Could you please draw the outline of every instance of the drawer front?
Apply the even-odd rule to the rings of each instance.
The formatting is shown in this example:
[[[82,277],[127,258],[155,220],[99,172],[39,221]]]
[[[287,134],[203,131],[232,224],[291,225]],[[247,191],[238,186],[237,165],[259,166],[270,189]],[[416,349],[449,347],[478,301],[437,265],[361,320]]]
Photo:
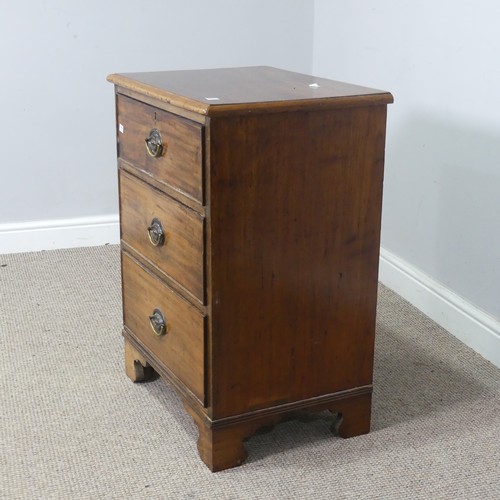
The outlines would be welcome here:
[[[191,305],[179,296],[158,279],[145,270],[124,252],[122,260],[123,297],[124,323],[144,347],[148,350],[186,386],[200,401],[204,404],[204,317]],[[166,325],[164,333],[161,328],[161,317],[163,317]],[[157,328],[155,332],[151,324]]]
[[[117,99],[117,109],[119,156],[137,168],[150,174],[160,181],[198,201],[203,204],[203,188],[202,184],[204,128],[196,123],[118,94]],[[157,141],[161,138],[161,147],[157,147]],[[149,145],[145,144],[148,139]]]
[[[200,302],[204,303],[204,219],[194,211],[183,206],[154,188],[120,170],[120,206],[122,239],[136,250],[142,254],[196,297]]]

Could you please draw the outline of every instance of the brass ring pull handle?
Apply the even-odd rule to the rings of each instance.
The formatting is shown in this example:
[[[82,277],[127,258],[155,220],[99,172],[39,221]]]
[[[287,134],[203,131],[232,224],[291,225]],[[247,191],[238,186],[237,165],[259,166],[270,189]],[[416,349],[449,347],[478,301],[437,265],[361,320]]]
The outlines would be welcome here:
[[[167,330],[167,324],[164,316],[159,309],[154,309],[153,314],[149,317],[150,325],[155,335],[160,336],[166,334]]]
[[[150,225],[147,229],[149,239],[152,245],[158,247],[163,245],[165,240],[165,235],[163,227],[159,219],[153,218]]]
[[[163,145],[161,135],[158,129],[153,128],[149,133],[149,137],[145,139],[146,148],[149,155],[156,158],[162,156],[163,152]]]

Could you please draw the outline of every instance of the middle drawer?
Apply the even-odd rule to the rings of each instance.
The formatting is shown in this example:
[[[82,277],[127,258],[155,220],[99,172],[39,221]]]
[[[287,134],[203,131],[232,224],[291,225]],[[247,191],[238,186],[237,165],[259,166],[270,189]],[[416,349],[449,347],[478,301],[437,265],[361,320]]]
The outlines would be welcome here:
[[[157,267],[196,297],[200,302],[204,303],[204,218],[192,210],[185,207],[149,185],[121,170],[119,174],[120,186],[120,196],[121,236],[122,240],[144,256]]]

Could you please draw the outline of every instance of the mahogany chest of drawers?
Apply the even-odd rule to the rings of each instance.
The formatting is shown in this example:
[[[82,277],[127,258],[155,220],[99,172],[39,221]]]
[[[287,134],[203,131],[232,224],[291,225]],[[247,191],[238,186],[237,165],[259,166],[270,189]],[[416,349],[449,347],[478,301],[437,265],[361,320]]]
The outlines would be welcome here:
[[[247,456],[242,442],[262,427],[273,425],[303,410],[336,412],[343,416],[338,432],[344,438],[368,432],[370,423],[386,113],[390,93],[265,67],[110,75],[109,80],[115,84],[119,175],[125,355],[126,372],[133,381],[145,380],[156,371],[176,389],[199,429],[198,450],[203,461],[214,471],[238,465]]]

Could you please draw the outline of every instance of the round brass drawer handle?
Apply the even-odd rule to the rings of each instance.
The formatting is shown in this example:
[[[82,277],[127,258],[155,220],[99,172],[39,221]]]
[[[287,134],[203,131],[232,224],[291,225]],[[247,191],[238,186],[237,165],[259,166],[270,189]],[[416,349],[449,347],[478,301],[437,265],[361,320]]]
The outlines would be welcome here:
[[[162,156],[164,150],[161,135],[159,129],[153,128],[150,132],[148,138],[145,139],[146,148],[149,155],[156,158]]]
[[[147,229],[149,239],[152,245],[158,247],[163,245],[165,241],[165,235],[163,227],[160,220],[157,218],[153,218],[150,224]]]
[[[155,335],[160,336],[166,334],[167,330],[167,325],[166,320],[162,312],[158,309],[154,309],[152,314],[153,315],[149,316],[150,325]]]

